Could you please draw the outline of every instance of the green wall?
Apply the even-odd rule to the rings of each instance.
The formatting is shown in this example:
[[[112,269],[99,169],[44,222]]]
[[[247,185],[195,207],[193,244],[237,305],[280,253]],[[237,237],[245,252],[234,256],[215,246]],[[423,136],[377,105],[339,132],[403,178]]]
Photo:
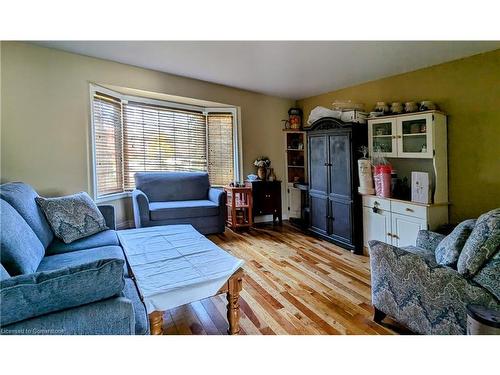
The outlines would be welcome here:
[[[456,222],[466,218],[475,217],[486,211],[500,206],[500,49],[497,50],[407,73],[378,80],[342,89],[297,101],[297,105],[303,109],[306,121],[311,109],[318,105],[330,108],[334,99],[348,99],[365,104],[367,109],[372,109],[377,101],[391,102],[396,101],[410,101],[433,100],[448,116],[448,150],[450,217],[451,222]]]

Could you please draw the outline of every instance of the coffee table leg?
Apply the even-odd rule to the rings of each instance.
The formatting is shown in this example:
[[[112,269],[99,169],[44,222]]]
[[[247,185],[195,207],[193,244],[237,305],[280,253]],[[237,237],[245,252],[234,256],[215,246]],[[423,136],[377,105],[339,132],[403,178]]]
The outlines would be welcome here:
[[[162,335],[163,333],[163,312],[155,311],[149,314],[150,327],[151,335]]]
[[[227,303],[227,316],[229,324],[229,328],[228,333],[231,335],[238,335],[240,331],[239,322],[240,315],[239,298],[239,294],[242,289],[242,278],[241,274],[236,274],[231,277],[228,281]]]

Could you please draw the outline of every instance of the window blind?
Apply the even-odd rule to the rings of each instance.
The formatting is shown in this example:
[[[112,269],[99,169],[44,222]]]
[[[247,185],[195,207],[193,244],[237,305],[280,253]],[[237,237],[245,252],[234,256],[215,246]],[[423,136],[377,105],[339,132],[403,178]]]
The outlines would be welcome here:
[[[208,172],[211,185],[227,185],[234,180],[234,155],[233,132],[233,116],[229,113],[210,113],[207,115],[208,149]]]
[[[131,190],[135,187],[134,174],[143,171],[207,171],[207,141],[206,116],[202,113],[180,110],[134,102],[130,102],[123,105],[123,139],[124,161],[124,190]]]
[[[122,192],[123,188],[122,145],[121,103],[120,100],[100,93],[95,93],[93,100],[94,147],[95,153],[95,171],[97,182],[97,192],[98,196]]]

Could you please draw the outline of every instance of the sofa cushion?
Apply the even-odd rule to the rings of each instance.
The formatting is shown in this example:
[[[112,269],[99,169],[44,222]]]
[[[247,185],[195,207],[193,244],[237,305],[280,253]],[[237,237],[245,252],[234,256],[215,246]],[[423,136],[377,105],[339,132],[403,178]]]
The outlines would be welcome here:
[[[401,247],[401,248],[406,251],[419,256],[431,262],[431,264],[435,264],[436,263],[435,259],[435,255],[433,251],[426,248],[419,247],[409,245],[411,246],[407,246]]]
[[[72,195],[54,198],[46,198],[38,197],[34,199],[39,204],[48,220],[56,236],[61,239],[66,243],[70,243],[74,241],[97,233],[107,229],[104,217],[88,194],[83,192]]]
[[[114,297],[92,303],[63,310],[40,316],[8,325],[2,328],[2,335],[18,335],[22,334],[39,335],[130,335],[134,334],[134,329],[135,321],[132,303],[130,300],[124,297]]]
[[[10,278],[10,276],[9,274],[2,264],[0,264],[0,281],[3,280]]]
[[[461,252],[474,227],[476,220],[470,219],[462,222],[455,227],[452,232],[441,241],[436,248],[435,253],[437,263],[446,266],[455,266],[459,258]]]
[[[497,252],[478,272],[474,277],[473,280],[484,288],[491,292],[500,301],[500,251]]]
[[[10,183],[7,183],[0,186],[0,197],[6,201],[17,210],[35,233],[45,248],[50,244],[54,237],[52,230],[42,211],[35,201],[35,198],[39,196],[34,189],[29,185],[21,182],[14,182]]]
[[[193,200],[202,200],[208,198],[208,191],[210,187],[208,174],[204,172],[140,172],[135,174],[135,178],[136,188],[144,192],[148,198],[150,202],[180,201]]]
[[[86,249],[107,246],[118,246],[119,244],[118,238],[114,230],[106,230],[93,235],[77,240],[68,244],[65,243],[56,238],[49,246],[46,251],[46,255],[51,255],[64,253]]]
[[[104,259],[89,263],[61,269],[55,271],[41,272],[9,278],[0,282],[1,303],[0,308],[0,325],[2,326],[49,313],[94,302],[111,297],[118,294],[123,290],[124,284],[123,267],[124,261],[120,259]]]
[[[0,221],[1,225],[0,236],[0,256],[2,264],[11,276],[16,276],[22,274],[27,274],[35,272],[43,258],[45,251],[44,247],[34,232],[27,223],[15,209],[8,203],[0,198]]]
[[[219,205],[209,200],[189,200],[187,201],[179,201],[157,202],[149,203],[151,220],[160,220],[182,218],[187,218],[207,216],[215,216],[219,214]]]
[[[500,207],[484,214],[479,217],[473,230],[466,242],[458,260],[457,267],[458,272],[466,277],[471,277],[475,275],[484,264],[498,252],[500,245]]]
[[[118,246],[105,246],[91,249],[87,249],[65,253],[47,256],[42,260],[38,268],[37,272],[53,270],[89,263],[97,260],[115,258],[125,260],[122,248]],[[126,264],[124,266],[124,271],[125,275],[128,275]]]
[[[125,278],[125,286],[122,293],[126,298],[130,299],[133,305],[135,318],[135,334],[140,335],[144,335],[149,334],[149,327],[148,316],[144,305],[140,298],[134,281],[129,278]]]

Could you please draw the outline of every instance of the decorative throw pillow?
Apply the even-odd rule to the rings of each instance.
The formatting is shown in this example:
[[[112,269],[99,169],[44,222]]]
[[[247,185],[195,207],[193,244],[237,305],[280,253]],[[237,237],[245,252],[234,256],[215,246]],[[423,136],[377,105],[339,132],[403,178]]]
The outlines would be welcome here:
[[[466,242],[458,260],[457,267],[458,272],[467,277],[473,277],[485,263],[499,250],[500,244],[500,207],[484,214],[479,217],[473,230]]]
[[[474,277],[473,280],[484,288],[491,292],[500,301],[500,251],[497,251],[496,255],[493,256],[479,271]]]
[[[435,255],[437,263],[446,266],[455,266],[459,258],[461,252],[474,227],[476,220],[471,218],[470,220],[466,220],[457,225],[452,232],[441,241],[436,248]]]
[[[97,233],[107,229],[104,217],[99,210],[88,194],[84,192],[82,192],[72,195],[54,198],[45,198],[39,197],[35,198],[36,202],[40,206],[53,230],[56,236],[66,243],[70,243],[74,241]]]

